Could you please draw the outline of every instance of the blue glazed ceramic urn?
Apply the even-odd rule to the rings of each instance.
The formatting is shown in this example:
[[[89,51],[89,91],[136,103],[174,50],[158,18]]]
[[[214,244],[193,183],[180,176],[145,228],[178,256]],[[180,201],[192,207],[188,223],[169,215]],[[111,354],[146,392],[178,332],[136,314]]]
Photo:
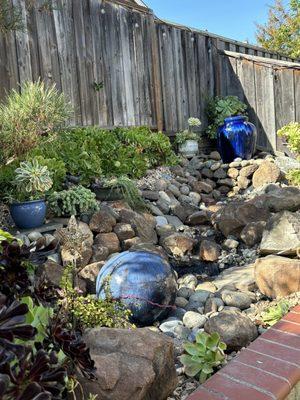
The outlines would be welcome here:
[[[44,224],[46,213],[46,204],[44,199],[36,200],[18,203],[14,203],[10,205],[10,212],[13,219],[17,227],[21,229],[31,229],[39,227]]]
[[[232,162],[235,158],[239,157],[245,160],[251,159],[255,151],[256,146],[257,132],[255,125],[247,121],[247,117],[241,115],[239,116],[229,117],[224,120],[224,125],[218,128],[217,139],[217,143],[219,152],[222,158],[223,162],[227,163]]]
[[[151,324],[155,321],[165,317],[174,304],[177,290],[177,285],[174,271],[166,260],[157,254],[145,251],[126,251],[108,260],[99,272],[96,283],[96,293],[98,298],[105,299],[106,283],[108,281],[110,293],[114,299],[121,301],[132,313],[132,321],[142,325]]]

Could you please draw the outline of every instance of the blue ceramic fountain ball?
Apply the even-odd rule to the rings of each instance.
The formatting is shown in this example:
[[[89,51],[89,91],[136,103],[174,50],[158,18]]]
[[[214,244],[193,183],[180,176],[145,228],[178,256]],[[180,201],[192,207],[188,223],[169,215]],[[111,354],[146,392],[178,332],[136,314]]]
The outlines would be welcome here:
[[[257,131],[255,125],[247,121],[247,117],[243,116],[236,116],[234,117],[226,118],[223,125],[219,127],[217,137],[218,149],[224,163],[232,162],[235,158],[239,157],[245,160],[251,159],[255,151],[257,135]]]
[[[97,298],[105,299],[105,278],[110,277],[109,284],[111,294],[114,299],[119,299],[132,313],[132,321],[142,325],[151,324],[155,321],[165,317],[174,304],[177,290],[176,278],[173,270],[167,261],[157,254],[144,251],[127,251],[107,261],[99,273],[97,278],[96,287]]]

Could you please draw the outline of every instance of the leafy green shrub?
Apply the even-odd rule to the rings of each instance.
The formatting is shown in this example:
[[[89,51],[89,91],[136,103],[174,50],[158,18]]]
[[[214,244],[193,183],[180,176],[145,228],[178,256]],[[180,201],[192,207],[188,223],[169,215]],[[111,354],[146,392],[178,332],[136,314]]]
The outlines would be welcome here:
[[[54,192],[50,195],[48,199],[48,203],[50,208],[56,215],[61,216],[70,216],[72,215],[77,216],[83,213],[91,213],[99,209],[99,205],[96,199],[96,195],[90,190],[80,185],[68,190],[64,190],[59,192]]]
[[[218,333],[214,333],[210,335],[204,332],[199,332],[196,337],[196,343],[185,343],[184,348],[187,353],[180,356],[180,360],[184,366],[186,375],[193,377],[198,375],[200,383],[203,383],[213,372],[215,368],[221,365],[225,358],[224,351],[226,348],[226,344],[220,341],[220,337]]]
[[[77,290],[73,288],[74,274],[74,266],[70,265],[65,268],[61,283],[61,287],[63,292],[63,299],[61,302],[64,312],[70,319],[75,318],[77,324],[83,329],[97,327],[124,328],[135,327],[129,321],[131,314],[130,310],[126,309],[119,301],[116,301],[111,297],[109,289],[109,279],[106,283],[106,298],[103,300],[98,299],[91,295],[83,296],[79,294]]]
[[[27,82],[21,88],[21,93],[15,90],[11,91],[5,103],[0,106],[0,147],[1,151],[0,156],[0,162],[5,163],[10,159],[26,155],[28,151],[36,147],[41,137],[50,134],[63,126],[70,115],[71,109],[70,103],[67,102],[65,96],[59,93],[54,86],[47,88],[43,82],[38,81],[37,83]]]
[[[145,208],[145,204],[136,186],[132,180],[125,176],[119,176],[121,177],[111,179],[105,181],[104,186],[112,189],[113,190],[115,189],[121,192],[122,196],[128,204],[131,207],[135,209],[140,209]]]
[[[245,114],[247,108],[246,104],[240,101],[237,96],[230,96],[222,97],[218,96],[209,100],[206,107],[206,112],[208,120],[208,127],[206,131],[210,138],[215,138],[217,134],[218,127],[224,124],[224,120],[225,118],[242,114]]]
[[[288,313],[289,309],[290,306],[288,301],[281,301],[276,305],[269,308],[265,311],[263,312],[261,317],[264,324],[271,326],[278,322],[284,315]]]
[[[300,123],[298,122],[292,122],[279,130],[278,130],[277,134],[282,137],[286,138],[288,145],[289,149],[294,152],[295,152],[297,156],[300,156]]]
[[[16,192],[16,196],[20,201],[29,200],[39,199],[44,194],[51,189],[53,183],[48,168],[45,166],[41,166],[35,158],[34,160],[21,162],[19,167],[15,171],[15,177],[14,182],[18,190]]]
[[[286,177],[290,184],[296,186],[300,186],[300,169],[294,169],[287,172]]]
[[[50,142],[48,139],[43,141],[38,148],[34,150],[30,153],[31,157],[40,156],[47,158],[60,160],[64,162],[67,170],[70,174],[75,175],[80,177],[80,182],[85,185],[90,184],[94,179],[102,175],[107,176],[119,176],[126,175],[133,178],[138,178],[144,175],[147,169],[161,165],[172,165],[178,161],[172,149],[169,139],[163,133],[153,133],[147,128],[117,128],[111,131],[104,130],[97,127],[88,127],[86,128],[78,128],[66,130],[62,132]]]

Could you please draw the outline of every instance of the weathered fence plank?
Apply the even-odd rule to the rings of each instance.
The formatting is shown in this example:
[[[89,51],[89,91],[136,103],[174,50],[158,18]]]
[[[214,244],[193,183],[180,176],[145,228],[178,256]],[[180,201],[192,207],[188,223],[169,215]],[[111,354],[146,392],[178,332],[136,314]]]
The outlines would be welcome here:
[[[102,127],[147,125],[155,129],[162,129],[170,135],[186,128],[188,116],[200,117],[204,131],[207,124],[205,109],[208,97],[218,95],[235,95],[248,104],[249,117],[258,127],[258,145],[262,148],[276,150],[280,145],[276,140],[276,130],[291,121],[300,121],[300,64],[283,61],[287,59],[258,47],[197,30],[158,20],[146,7],[134,7],[132,2],[115,0],[53,0],[45,4],[44,0],[37,0],[35,4],[21,0],[11,0],[22,12],[25,30],[0,34],[0,100],[5,98],[6,92],[29,80],[43,79],[47,84],[56,84],[69,98],[74,108],[70,123],[76,125],[98,125]],[[97,90],[97,84],[103,83],[103,88]]]

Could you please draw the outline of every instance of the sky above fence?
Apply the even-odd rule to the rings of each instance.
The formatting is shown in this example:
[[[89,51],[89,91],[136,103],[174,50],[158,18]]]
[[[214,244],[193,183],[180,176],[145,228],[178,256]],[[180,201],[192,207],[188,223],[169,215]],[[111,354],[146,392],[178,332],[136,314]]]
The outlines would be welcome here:
[[[237,40],[244,41],[248,40],[252,44],[256,43],[255,33],[256,29],[255,22],[263,23],[267,20],[268,10],[268,4],[273,4],[272,0],[183,0],[144,0],[147,5],[152,9],[158,17],[199,29]]]

